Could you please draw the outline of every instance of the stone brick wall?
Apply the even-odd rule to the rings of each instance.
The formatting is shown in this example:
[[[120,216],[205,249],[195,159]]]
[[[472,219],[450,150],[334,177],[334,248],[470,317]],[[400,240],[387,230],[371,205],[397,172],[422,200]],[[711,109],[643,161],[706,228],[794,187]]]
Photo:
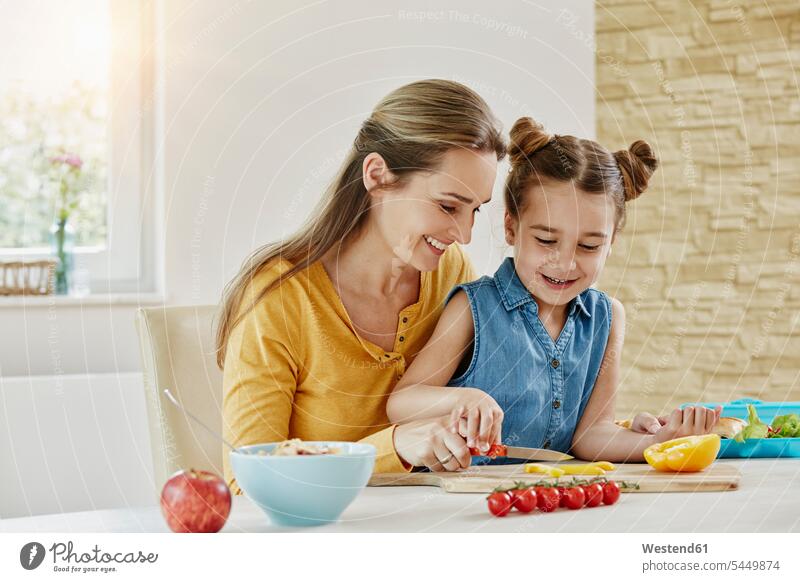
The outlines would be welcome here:
[[[630,205],[627,225],[617,241],[599,286],[619,298],[626,307],[628,325],[617,416],[636,410],[665,411],[685,401],[724,401],[741,397],[800,401],[800,170],[800,95],[798,82],[800,61],[800,4],[795,0],[744,1],[601,1],[596,4],[597,140],[617,150],[640,138],[650,142],[662,162],[649,191]]]

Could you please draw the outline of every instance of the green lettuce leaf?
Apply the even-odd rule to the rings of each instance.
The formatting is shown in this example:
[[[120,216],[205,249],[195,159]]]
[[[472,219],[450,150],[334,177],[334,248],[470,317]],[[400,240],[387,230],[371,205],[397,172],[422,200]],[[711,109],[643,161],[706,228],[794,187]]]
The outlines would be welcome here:
[[[773,433],[769,437],[785,437],[787,438],[800,437],[800,416],[794,413],[774,417],[772,424]]]
[[[768,426],[761,421],[758,416],[755,408],[752,404],[748,404],[748,425],[738,433],[734,437],[736,441],[741,443],[748,439],[759,438],[766,438],[768,434]]]

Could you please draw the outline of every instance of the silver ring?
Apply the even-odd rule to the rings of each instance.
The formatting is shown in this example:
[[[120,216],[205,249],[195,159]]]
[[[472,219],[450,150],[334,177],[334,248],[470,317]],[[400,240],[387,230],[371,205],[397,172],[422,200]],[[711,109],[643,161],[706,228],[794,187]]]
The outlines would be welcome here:
[[[439,460],[440,464],[444,465],[449,462],[455,457],[454,453],[449,454],[444,460]]]

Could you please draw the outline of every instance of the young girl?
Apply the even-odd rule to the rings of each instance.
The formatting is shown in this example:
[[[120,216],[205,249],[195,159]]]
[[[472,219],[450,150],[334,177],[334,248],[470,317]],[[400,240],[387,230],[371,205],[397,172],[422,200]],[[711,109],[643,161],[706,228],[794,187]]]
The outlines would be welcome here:
[[[722,409],[691,408],[674,410],[666,423],[653,434],[642,434],[614,425],[614,409],[626,317],[622,303],[591,287],[599,277],[616,236],[625,219],[625,204],[642,194],[658,163],[647,143],[641,141],[613,154],[594,141],[550,134],[530,118],[520,118],[511,130],[509,151],[511,167],[505,188],[505,238],[514,250],[514,258],[506,258],[494,276],[456,286],[448,296],[446,306],[434,332],[394,390],[387,403],[387,413],[392,423],[452,413],[453,429],[467,438],[466,445],[485,452],[491,443],[554,449],[582,458],[616,461],[643,461],[643,450],[649,445],[681,436],[710,433]],[[440,464],[450,471],[468,466],[471,461],[463,446],[438,452]]]

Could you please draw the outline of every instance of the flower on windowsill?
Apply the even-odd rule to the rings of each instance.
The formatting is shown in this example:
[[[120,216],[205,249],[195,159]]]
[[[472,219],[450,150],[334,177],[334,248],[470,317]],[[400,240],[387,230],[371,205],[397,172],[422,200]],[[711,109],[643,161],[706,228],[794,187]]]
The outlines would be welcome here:
[[[65,164],[75,169],[80,170],[83,164],[81,157],[75,154],[66,153],[61,155],[52,157],[50,160],[52,164]]]
[[[70,216],[79,206],[81,195],[85,190],[85,177],[82,172],[83,160],[79,155],[69,152],[61,152],[60,154],[50,157],[50,177],[56,188],[54,204],[55,204],[55,214],[58,220],[64,221],[68,220]]]

